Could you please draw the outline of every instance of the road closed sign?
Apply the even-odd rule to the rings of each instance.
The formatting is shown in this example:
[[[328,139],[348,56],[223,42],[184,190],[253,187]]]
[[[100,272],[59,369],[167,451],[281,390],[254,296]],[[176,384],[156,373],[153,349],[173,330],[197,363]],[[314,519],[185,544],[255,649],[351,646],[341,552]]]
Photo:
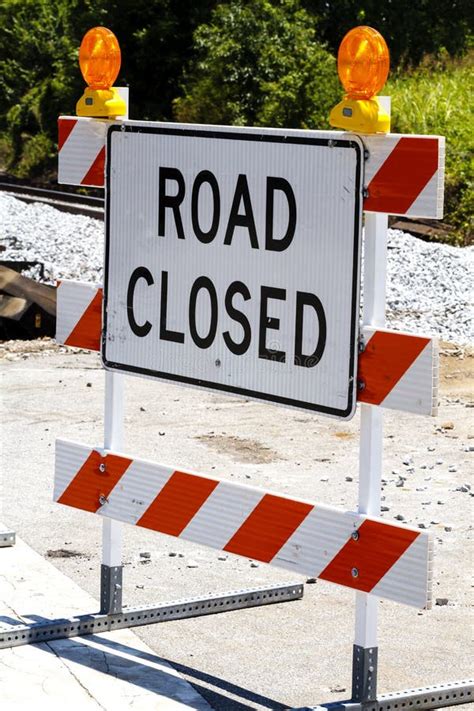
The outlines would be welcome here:
[[[363,148],[359,138],[335,132],[290,131],[279,129],[245,129],[128,122],[111,126],[108,133],[106,189],[106,243],[102,356],[106,368],[230,393],[343,418],[350,418],[355,411],[363,170]]]

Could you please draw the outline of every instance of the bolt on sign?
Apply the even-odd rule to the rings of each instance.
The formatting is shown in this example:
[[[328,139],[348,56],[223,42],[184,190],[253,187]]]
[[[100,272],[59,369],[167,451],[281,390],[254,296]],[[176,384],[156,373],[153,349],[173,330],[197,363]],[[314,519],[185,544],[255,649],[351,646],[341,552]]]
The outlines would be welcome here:
[[[109,127],[107,147],[106,249],[102,357],[106,368],[232,393],[349,419],[355,411],[363,168],[363,145],[357,137],[320,132],[196,127],[130,122]]]

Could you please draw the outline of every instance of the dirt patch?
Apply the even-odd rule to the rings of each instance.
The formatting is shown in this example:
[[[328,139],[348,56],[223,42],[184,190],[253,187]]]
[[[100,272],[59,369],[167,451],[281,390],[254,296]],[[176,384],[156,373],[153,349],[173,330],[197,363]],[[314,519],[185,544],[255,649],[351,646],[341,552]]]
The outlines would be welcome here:
[[[441,394],[449,397],[456,396],[469,402],[474,401],[474,348],[461,348],[446,342],[440,342],[440,386]]]
[[[354,438],[355,434],[348,431],[337,431],[333,433],[333,436],[341,440],[350,439]]]
[[[0,360],[15,360],[26,359],[31,356],[46,355],[57,353],[79,352],[79,349],[73,349],[56,343],[53,338],[46,337],[32,340],[20,340],[0,341]]]
[[[242,463],[247,463],[260,464],[272,462],[283,459],[278,453],[266,446],[256,440],[225,435],[216,435],[212,434],[195,437],[198,441],[202,442],[215,451],[221,454],[227,454],[232,457],[235,461]]]
[[[64,549],[59,549],[55,550],[48,550],[45,557],[52,558],[66,558],[85,557],[85,554],[74,550]]]

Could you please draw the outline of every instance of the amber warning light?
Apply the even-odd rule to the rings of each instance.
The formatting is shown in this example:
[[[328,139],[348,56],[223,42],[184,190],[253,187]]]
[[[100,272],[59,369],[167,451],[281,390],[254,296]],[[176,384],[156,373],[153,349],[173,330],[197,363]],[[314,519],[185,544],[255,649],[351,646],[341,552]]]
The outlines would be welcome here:
[[[127,114],[125,100],[118,94],[118,89],[112,86],[118,75],[121,63],[121,55],[119,43],[113,32],[104,27],[95,27],[88,31],[83,38],[79,52],[79,64],[84,79],[88,85],[76,106],[76,112],[78,116],[113,118]]]
[[[344,99],[331,110],[329,121],[332,126],[363,133],[387,133],[390,129],[390,117],[376,95],[384,87],[389,71],[389,51],[384,39],[377,30],[367,26],[359,26],[349,31],[342,40],[338,54],[338,74],[346,93]]]

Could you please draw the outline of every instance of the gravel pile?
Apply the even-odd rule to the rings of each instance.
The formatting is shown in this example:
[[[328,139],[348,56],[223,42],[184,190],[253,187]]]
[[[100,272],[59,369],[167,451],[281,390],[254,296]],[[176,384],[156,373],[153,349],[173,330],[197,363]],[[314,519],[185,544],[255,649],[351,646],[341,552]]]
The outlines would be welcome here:
[[[474,271],[474,247],[460,248],[424,242],[398,230],[389,230],[387,299],[387,325],[397,330],[405,330],[426,335],[433,335],[460,345],[472,343],[473,336],[472,313],[472,275]],[[26,204],[9,195],[0,192],[0,243],[6,247],[2,254],[2,260],[36,260],[44,263],[44,280],[50,283],[63,278],[101,283],[103,255],[103,222],[80,215],[72,215],[38,203]],[[38,272],[29,275],[38,278]]]
[[[53,283],[58,279],[69,279],[82,281],[101,282],[103,262],[103,223],[99,220],[60,211],[55,208],[39,203],[28,204],[4,193],[0,193],[0,244],[6,246],[6,250],[2,252],[1,260],[16,260],[39,261],[44,264],[44,282]],[[38,270],[34,269],[29,272],[23,272],[26,277],[39,278]]]
[[[446,245],[425,242],[399,230],[389,230],[387,276],[387,325],[396,330],[404,330],[425,335],[436,335],[442,339],[462,345],[472,344],[474,335],[473,320],[473,303],[474,247],[459,248]]]

